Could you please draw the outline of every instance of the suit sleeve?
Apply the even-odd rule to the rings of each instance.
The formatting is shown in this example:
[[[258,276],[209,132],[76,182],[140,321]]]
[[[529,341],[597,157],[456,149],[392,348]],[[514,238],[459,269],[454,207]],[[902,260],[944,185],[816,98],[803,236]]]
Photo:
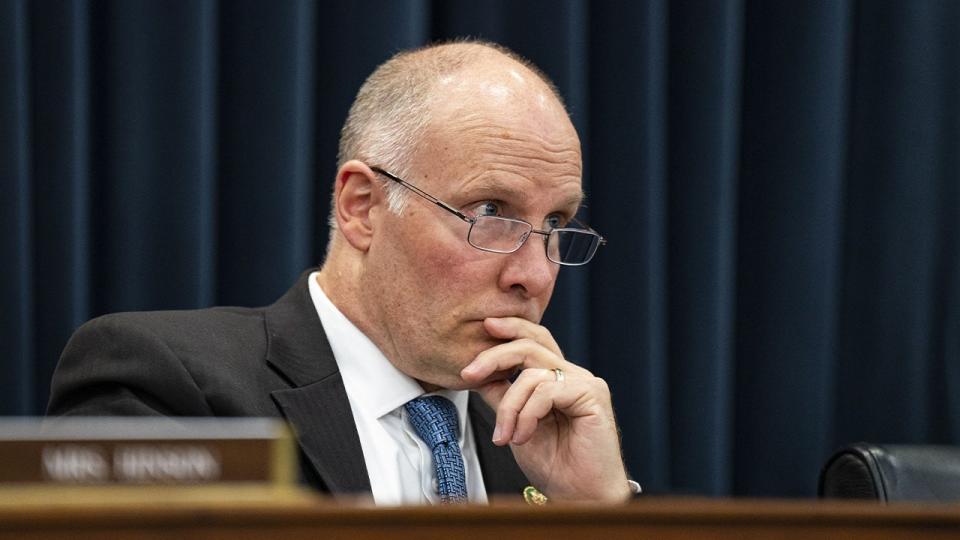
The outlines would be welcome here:
[[[150,325],[128,313],[101,317],[88,322],[77,330],[65,348],[52,379],[50,399],[47,410],[47,415],[120,416],[168,415],[175,416],[211,416],[212,412],[202,392],[169,341],[150,329]]]

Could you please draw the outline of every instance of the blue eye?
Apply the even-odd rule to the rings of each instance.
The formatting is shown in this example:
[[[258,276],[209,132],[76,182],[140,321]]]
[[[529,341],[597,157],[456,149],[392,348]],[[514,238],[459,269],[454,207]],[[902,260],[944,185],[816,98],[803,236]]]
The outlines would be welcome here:
[[[563,217],[558,215],[553,215],[546,218],[544,222],[544,225],[547,230],[565,227],[566,225],[565,221]]]
[[[501,214],[501,210],[500,206],[496,203],[487,201],[489,202],[484,202],[478,205],[474,208],[474,215],[479,216],[483,215],[492,216],[496,216]]]

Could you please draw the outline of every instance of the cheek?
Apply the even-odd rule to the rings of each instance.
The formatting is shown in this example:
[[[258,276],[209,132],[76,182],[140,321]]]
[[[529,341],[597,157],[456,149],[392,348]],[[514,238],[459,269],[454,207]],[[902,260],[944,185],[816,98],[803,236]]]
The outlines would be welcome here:
[[[451,284],[463,283],[462,288],[482,286],[478,280],[483,274],[490,272],[490,254],[478,250],[468,245],[466,237],[466,224],[455,222],[451,223],[455,218],[442,214],[438,216],[418,213],[410,218],[405,225],[414,225],[406,231],[410,238],[416,238],[408,262],[429,284],[433,282]]]
[[[391,233],[381,244],[386,250],[384,260],[391,269],[384,278],[398,288],[397,294],[406,299],[407,305],[401,308],[409,316],[438,331],[459,320],[461,314],[475,309],[480,299],[488,297],[497,285],[498,260],[495,255],[474,249],[466,242],[466,230],[456,226],[460,223],[446,224],[442,218],[450,216],[437,216],[414,210],[407,214],[389,229]]]
[[[495,293],[496,283],[496,267],[488,254],[474,249],[464,242],[463,245],[452,246],[448,249],[434,249],[412,264],[417,265],[417,272],[424,278],[418,285],[420,312],[412,315],[419,318],[422,324],[432,329],[430,333],[459,339],[462,332],[487,334],[481,329],[462,328],[464,321],[475,318]]]
[[[482,295],[488,288],[496,283],[495,270],[490,263],[489,255],[469,247],[465,242],[461,245],[441,247],[437,246],[416,262],[420,268],[421,275],[425,276],[425,282],[438,289],[439,296],[460,296],[466,294]]]

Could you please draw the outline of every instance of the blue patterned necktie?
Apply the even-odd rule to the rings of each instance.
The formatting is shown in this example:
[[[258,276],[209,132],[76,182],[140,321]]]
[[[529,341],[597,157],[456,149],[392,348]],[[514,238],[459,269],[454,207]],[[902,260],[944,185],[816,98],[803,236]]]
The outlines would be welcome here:
[[[431,450],[437,479],[441,503],[467,502],[464,464],[458,441],[459,429],[457,410],[454,404],[446,398],[438,396],[425,396],[409,401],[405,406],[414,429],[417,434]]]

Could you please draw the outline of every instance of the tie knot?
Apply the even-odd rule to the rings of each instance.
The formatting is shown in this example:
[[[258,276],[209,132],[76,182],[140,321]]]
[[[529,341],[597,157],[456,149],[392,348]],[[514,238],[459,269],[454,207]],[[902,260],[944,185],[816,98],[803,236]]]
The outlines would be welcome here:
[[[432,451],[441,443],[451,443],[457,446],[459,435],[459,426],[456,406],[449,400],[440,396],[425,396],[406,402],[405,407],[409,415],[413,427],[418,436],[427,444]]]

